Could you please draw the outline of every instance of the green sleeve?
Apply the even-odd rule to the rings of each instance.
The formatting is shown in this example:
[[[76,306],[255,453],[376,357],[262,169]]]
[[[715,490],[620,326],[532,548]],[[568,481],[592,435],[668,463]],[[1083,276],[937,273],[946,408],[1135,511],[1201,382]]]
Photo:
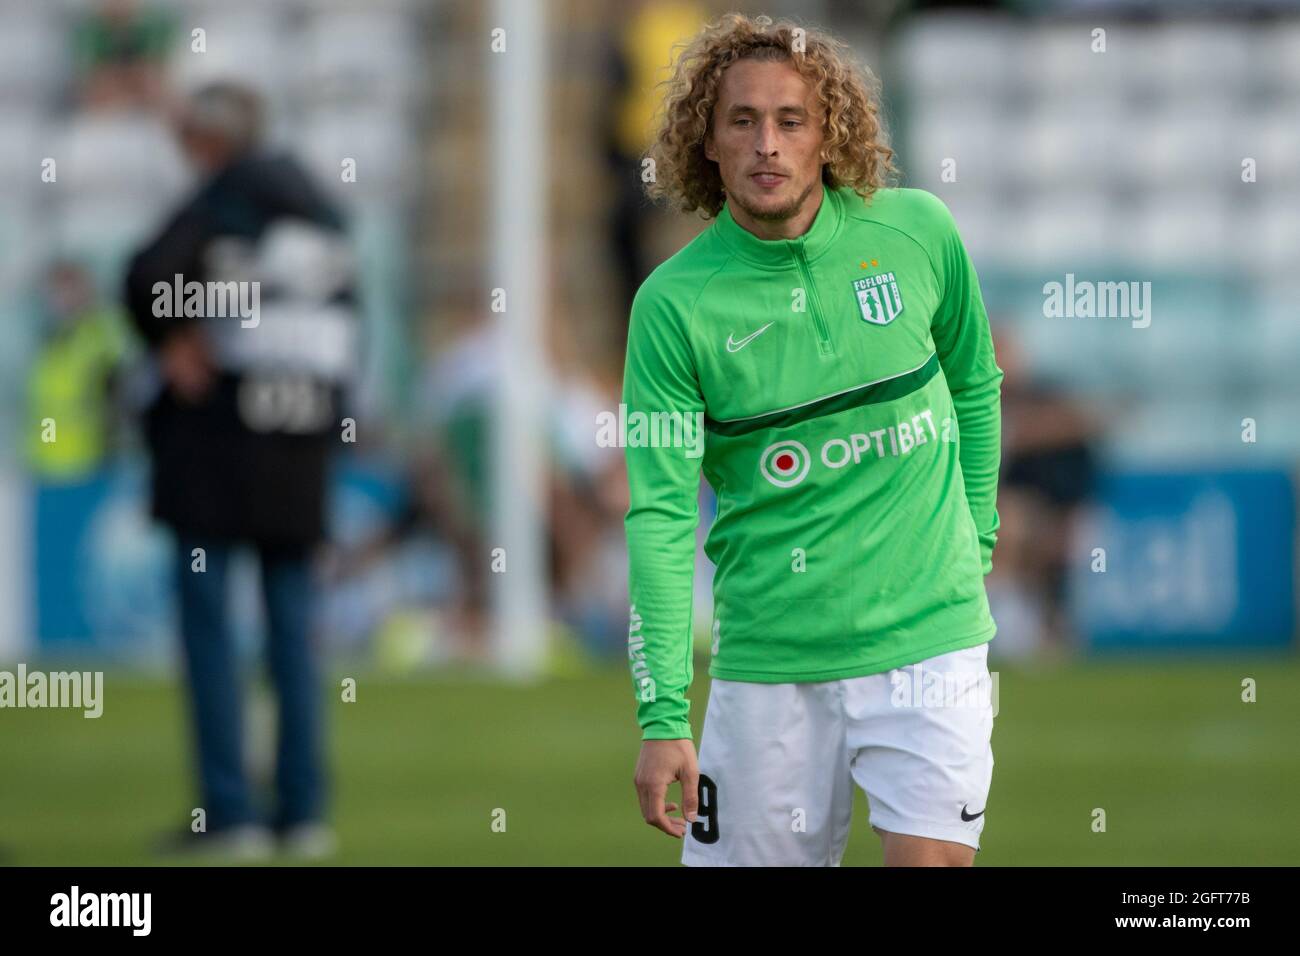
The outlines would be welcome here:
[[[696,450],[680,447],[652,447],[642,444],[648,433],[637,428],[640,417],[678,413],[700,422],[704,403],[681,310],[644,284],[634,299],[629,326],[622,399],[627,414],[626,459],[631,504],[625,520],[629,564],[630,619],[628,653],[643,740],[692,738],[686,693],[692,678],[693,585],[701,460]]]
[[[1003,373],[996,363],[992,336],[975,269],[962,241],[950,212],[940,202],[942,228],[936,252],[936,266],[943,284],[943,297],[932,322],[932,337],[950,389],[958,423],[959,456],[968,502],[979,536],[983,574],[989,574],[1000,521],[995,505],[1001,456],[1001,385]]]

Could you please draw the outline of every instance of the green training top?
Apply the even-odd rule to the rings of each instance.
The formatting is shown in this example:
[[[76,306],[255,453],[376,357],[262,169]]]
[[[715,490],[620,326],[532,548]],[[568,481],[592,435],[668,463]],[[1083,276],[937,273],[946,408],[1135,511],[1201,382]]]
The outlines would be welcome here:
[[[738,225],[725,203],[714,223],[645,279],[631,307],[621,415],[631,498],[626,520],[631,608],[628,652],[644,739],[690,738],[686,692],[692,678],[693,579],[700,468],[717,496],[718,510],[704,549],[715,565],[711,676],[764,683],[826,681],[881,672],[991,640],[995,632],[984,587],[999,524],[995,503],[1000,457],[1000,380],[978,278],[946,206],[932,194],[916,189],[879,189],[868,202],[847,187],[827,189],[809,231],[794,240],[762,240]]]

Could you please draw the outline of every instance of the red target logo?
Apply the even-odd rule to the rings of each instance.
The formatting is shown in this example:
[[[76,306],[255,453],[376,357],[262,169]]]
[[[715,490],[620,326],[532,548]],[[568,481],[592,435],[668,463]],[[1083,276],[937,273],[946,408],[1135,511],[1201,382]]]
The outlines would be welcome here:
[[[807,448],[796,440],[786,440],[769,446],[762,454],[760,462],[760,470],[764,478],[777,487],[786,488],[799,484],[806,476],[809,470],[811,459]]]

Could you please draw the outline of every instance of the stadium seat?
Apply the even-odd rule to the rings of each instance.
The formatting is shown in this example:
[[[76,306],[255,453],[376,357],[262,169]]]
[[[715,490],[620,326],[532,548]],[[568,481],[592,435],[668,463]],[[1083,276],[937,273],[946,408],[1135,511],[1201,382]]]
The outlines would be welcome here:
[[[222,7],[194,15],[188,27],[179,31],[169,63],[172,80],[182,91],[215,80],[237,80],[253,87],[269,98],[273,106],[279,104],[287,77],[295,70],[296,51],[286,24],[276,11],[262,8],[228,11]],[[190,30],[200,26],[205,32],[206,51],[201,53],[192,51]]]
[[[377,15],[367,12],[313,16],[301,35],[301,47],[294,79],[298,93],[307,103],[360,103],[391,109],[401,106],[416,87],[422,74],[417,64],[409,19],[401,14]],[[383,56],[375,56],[375,50],[384,50]]]
[[[0,13],[3,17],[3,27],[0,31],[0,103],[12,106],[19,105],[52,107],[67,83],[70,45],[54,12],[42,4],[7,5]]]
[[[0,112],[0,182],[4,182],[6,195],[13,200],[34,200],[48,184],[41,181],[42,159],[55,156],[49,133],[49,127],[42,111],[27,108],[3,108]]]
[[[997,100],[1003,92],[1016,88],[1019,82],[1013,44],[1017,35],[1006,19],[998,17],[948,15],[931,18],[920,17],[900,35],[896,50],[896,59],[903,71],[903,79],[909,91],[922,101],[937,100]]]
[[[61,197],[72,203],[108,197],[124,202],[141,203],[150,208],[160,208],[183,188],[187,177],[183,162],[168,129],[156,118],[141,114],[108,113],[104,114],[75,114],[52,135],[53,154],[57,159]]]
[[[303,159],[340,198],[349,202],[364,198],[385,197],[396,198],[398,191],[409,185],[414,155],[409,126],[368,110],[357,109],[345,112],[325,110],[310,114],[299,128],[300,138],[297,147]],[[356,159],[357,178],[355,183],[344,184],[341,179],[341,161],[345,158]]]

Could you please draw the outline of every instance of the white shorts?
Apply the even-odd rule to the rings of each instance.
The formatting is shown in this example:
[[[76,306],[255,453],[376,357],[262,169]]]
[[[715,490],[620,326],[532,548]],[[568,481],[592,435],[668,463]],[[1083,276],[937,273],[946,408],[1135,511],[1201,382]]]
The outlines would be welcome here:
[[[682,862],[688,865],[743,866],[835,866],[841,861],[850,831],[854,783],[866,792],[870,806],[869,825],[886,831],[960,843],[978,849],[993,766],[991,745],[994,699],[985,643],[877,674],[825,682],[769,684],[713,679],[699,755],[701,808],[685,839]]]

